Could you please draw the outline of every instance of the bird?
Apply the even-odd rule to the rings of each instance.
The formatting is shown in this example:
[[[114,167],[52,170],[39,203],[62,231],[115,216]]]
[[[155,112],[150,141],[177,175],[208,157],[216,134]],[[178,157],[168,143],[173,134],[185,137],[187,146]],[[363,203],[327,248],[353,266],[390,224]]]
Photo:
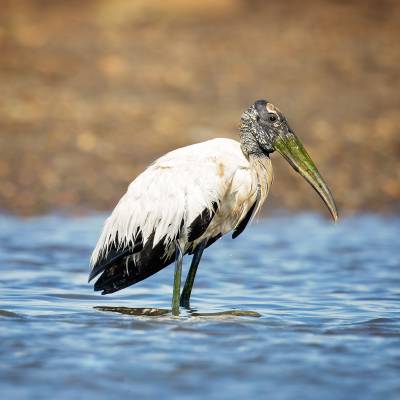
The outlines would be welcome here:
[[[143,280],[175,262],[172,296],[172,315],[179,315],[181,307],[189,308],[192,289],[199,264],[204,250],[231,231],[233,240],[240,235],[259,211],[267,197],[273,180],[273,173],[270,155],[276,151],[310,184],[323,200],[335,221],[338,217],[337,207],[331,192],[311,158],[280,109],[267,100],[256,100],[241,116],[239,130],[239,141],[226,138],[217,138],[179,148],[160,157],[134,179],[105,222],[100,236],[91,256],[89,282],[98,276],[93,289],[109,295]],[[192,255],[191,265],[181,294],[182,264],[184,255]]]

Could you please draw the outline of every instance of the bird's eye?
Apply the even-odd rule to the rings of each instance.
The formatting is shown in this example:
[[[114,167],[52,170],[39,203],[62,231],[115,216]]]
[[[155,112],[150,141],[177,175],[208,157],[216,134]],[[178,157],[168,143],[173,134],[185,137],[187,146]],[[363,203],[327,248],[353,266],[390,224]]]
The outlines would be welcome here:
[[[270,122],[274,122],[278,119],[277,118],[275,114],[270,114],[268,118],[268,119]]]

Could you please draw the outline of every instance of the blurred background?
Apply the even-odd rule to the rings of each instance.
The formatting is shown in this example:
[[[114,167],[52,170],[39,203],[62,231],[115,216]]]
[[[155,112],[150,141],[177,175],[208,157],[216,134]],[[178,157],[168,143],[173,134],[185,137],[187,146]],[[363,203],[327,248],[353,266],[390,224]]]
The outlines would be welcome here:
[[[399,93],[400,73],[400,3],[396,1],[286,1],[204,0],[200,1],[172,0],[167,1],[81,0],[58,1],[46,0],[1,0],[0,20],[0,209],[23,215],[38,214],[61,209],[75,212],[110,209],[121,196],[130,181],[151,161],[171,149],[215,137],[236,137],[240,114],[256,99],[265,97],[281,108],[308,149],[332,189],[342,214],[365,210],[382,211],[399,210],[400,190],[400,97]],[[324,210],[318,198],[278,155],[274,155],[275,180],[268,208],[311,209]]]

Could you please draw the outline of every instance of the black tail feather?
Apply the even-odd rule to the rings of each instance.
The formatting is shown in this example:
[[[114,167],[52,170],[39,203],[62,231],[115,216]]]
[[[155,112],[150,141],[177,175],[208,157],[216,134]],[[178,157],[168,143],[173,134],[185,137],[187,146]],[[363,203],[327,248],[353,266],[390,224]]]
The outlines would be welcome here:
[[[113,247],[108,249],[106,257],[102,257],[100,261],[94,265],[89,277],[89,281],[101,274],[94,286],[94,291],[102,291],[103,294],[113,293],[143,280],[159,271],[173,262],[175,258],[175,252],[170,250],[164,243],[165,236],[153,247],[155,233],[154,230],[144,245],[140,231],[134,245],[121,248],[118,244],[118,236]],[[207,229],[218,208],[218,203],[214,202],[212,210],[204,209],[191,224],[188,230],[189,231],[188,240],[192,242],[199,238]],[[218,235],[208,241],[207,246],[210,245],[222,235]],[[185,252],[191,254],[194,249],[190,248]],[[174,246],[174,242],[170,242],[167,246]],[[166,256],[166,254],[171,254],[171,256]]]
[[[134,254],[128,254],[120,258],[115,262],[106,266],[106,267],[94,286],[94,291],[102,291],[102,294],[107,294],[115,292],[141,281],[154,274],[173,262],[175,258],[174,251],[170,257],[164,257],[168,250],[164,242],[165,237],[153,247],[154,232],[147,241],[140,253]]]
[[[92,269],[89,276],[88,281],[89,282],[107,268],[132,255],[142,250],[143,248],[143,240],[140,232],[136,238],[135,243],[131,243],[127,246],[121,246],[118,242],[118,235],[113,243],[109,246],[105,256],[99,258],[99,259]]]

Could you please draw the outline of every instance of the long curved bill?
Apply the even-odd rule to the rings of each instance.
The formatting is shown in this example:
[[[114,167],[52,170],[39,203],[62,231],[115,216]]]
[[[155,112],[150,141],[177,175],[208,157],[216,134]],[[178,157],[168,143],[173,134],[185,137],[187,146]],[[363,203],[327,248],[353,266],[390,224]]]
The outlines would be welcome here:
[[[332,195],[327,185],[324,181],[317,168],[309,155],[300,141],[294,133],[290,131],[280,133],[275,140],[274,147],[290,164],[294,169],[296,171],[301,174],[320,196],[327,206],[335,222],[338,218],[338,214],[336,205]]]

